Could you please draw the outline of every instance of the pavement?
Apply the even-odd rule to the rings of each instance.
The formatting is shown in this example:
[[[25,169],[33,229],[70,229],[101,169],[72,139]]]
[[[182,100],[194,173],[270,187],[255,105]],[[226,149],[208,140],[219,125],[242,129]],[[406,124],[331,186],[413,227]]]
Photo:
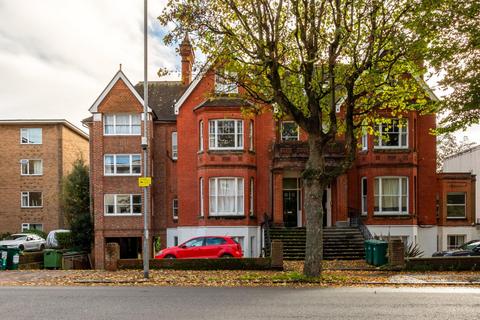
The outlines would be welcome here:
[[[480,289],[468,288],[248,288],[140,287],[0,287],[0,316],[2,320],[45,319],[67,319],[71,320],[84,319],[92,320],[103,319],[129,320],[134,319],[170,319],[181,320],[204,319],[212,320],[279,319],[352,319],[360,320],[385,319],[401,320],[406,319],[477,319],[480,302]]]

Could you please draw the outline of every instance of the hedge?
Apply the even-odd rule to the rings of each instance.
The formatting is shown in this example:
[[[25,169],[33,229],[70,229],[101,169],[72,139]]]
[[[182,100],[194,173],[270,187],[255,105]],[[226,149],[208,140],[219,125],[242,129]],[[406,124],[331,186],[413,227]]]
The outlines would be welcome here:
[[[219,259],[154,259],[150,260],[150,269],[166,269],[189,270],[272,270],[271,263],[271,258],[243,258],[239,259],[233,258],[223,258]],[[120,259],[118,262],[118,269],[142,269],[143,264],[141,259]]]

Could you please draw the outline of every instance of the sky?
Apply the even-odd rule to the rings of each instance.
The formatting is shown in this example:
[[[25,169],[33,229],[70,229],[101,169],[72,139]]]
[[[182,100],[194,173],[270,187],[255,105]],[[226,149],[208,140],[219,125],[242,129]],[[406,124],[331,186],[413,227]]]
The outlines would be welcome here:
[[[0,0],[0,119],[65,119],[80,127],[82,119],[90,116],[88,110],[118,70],[120,63],[125,74],[134,84],[143,80],[143,0]],[[164,46],[162,39],[165,31],[156,19],[165,5],[166,0],[149,0],[149,38],[148,42],[149,66],[149,80],[160,80],[156,74],[159,68],[166,68],[173,73],[161,80],[179,80],[180,59],[176,52],[176,46]],[[467,136],[470,141],[480,143],[480,126],[464,132],[460,132],[455,135],[460,138]],[[440,97],[443,92],[435,91]],[[429,82],[435,88],[436,84]]]

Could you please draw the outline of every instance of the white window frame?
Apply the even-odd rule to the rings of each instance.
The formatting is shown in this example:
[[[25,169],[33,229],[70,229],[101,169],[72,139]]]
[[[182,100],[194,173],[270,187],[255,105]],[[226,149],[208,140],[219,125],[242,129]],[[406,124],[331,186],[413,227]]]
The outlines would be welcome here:
[[[107,176],[140,176],[142,173],[142,159],[141,154],[105,154],[104,157],[104,175]],[[116,163],[117,156],[129,156],[129,173],[117,173],[117,161]],[[133,173],[133,156],[137,156],[140,157],[140,173]],[[113,157],[113,159],[114,173],[107,173],[107,169],[106,160],[107,157]]]
[[[446,213],[445,211],[446,218],[450,220],[451,218],[452,220],[459,219],[466,219],[467,215],[467,193],[465,192],[447,192],[445,201],[446,205]],[[464,209],[464,215],[462,216],[456,216],[458,217],[452,216],[453,217],[448,216],[448,207],[460,207],[461,205]],[[463,205],[461,204],[448,204],[448,195],[463,195],[464,197],[464,201]]]
[[[172,216],[174,220],[178,220],[178,198],[174,198],[172,201]]]
[[[238,84],[235,82],[230,81],[228,78],[236,77],[236,73],[232,72],[225,71],[221,71],[216,73],[215,74],[215,93],[218,94],[238,94]],[[226,77],[223,77],[222,74],[226,74]]]
[[[250,151],[254,151],[254,121],[252,120],[250,120],[249,127],[249,149]]]
[[[363,215],[367,215],[368,213],[368,182],[367,177],[362,177],[361,180],[361,214]],[[364,185],[366,186],[366,191],[364,186]]]
[[[209,150],[244,150],[244,124],[243,120],[237,119],[213,119],[209,121]],[[234,147],[218,147],[218,138],[219,134],[218,129],[218,124],[221,122],[229,122],[234,121]],[[241,133],[239,128],[241,125]]]
[[[204,127],[204,123],[202,119],[199,123],[199,151],[203,151],[204,149],[204,131],[203,133]]]
[[[280,135],[281,141],[287,142],[290,141],[299,141],[300,139],[300,129],[298,125],[298,124],[295,123],[295,121],[282,121],[281,124],[281,128]],[[290,124],[293,123],[297,128],[297,135],[295,140],[293,139],[284,139],[283,131],[284,129],[284,124]],[[295,137],[293,136],[288,136],[291,137]]]
[[[209,199],[210,203],[209,210],[209,216],[244,216],[245,210],[245,185],[244,178],[240,177],[213,177],[209,179]],[[218,199],[219,181],[221,180],[234,180],[234,199],[235,197],[234,204],[234,212],[218,212]],[[239,210],[238,205],[241,196],[242,200],[242,211]],[[243,190],[239,191],[238,185],[241,180],[243,186]],[[212,194],[212,183],[216,184],[215,185],[215,194]],[[212,201],[215,201],[215,207],[217,211],[213,211]]]
[[[203,177],[201,177],[199,183],[199,189],[200,205],[200,216],[203,217],[204,215],[204,181]]]
[[[41,223],[22,223],[21,226],[21,232],[24,232],[31,229],[31,225],[35,225],[42,226],[38,229],[34,229],[34,230],[38,230],[43,231],[43,224]]]
[[[390,123],[382,123],[378,124],[378,131],[379,135],[375,138],[374,149],[407,149],[409,144],[409,140],[408,119],[390,119]],[[398,133],[399,137],[398,139],[399,143],[397,146],[393,146],[383,145],[383,125],[392,125],[396,124],[399,129]],[[402,145],[402,135],[405,135],[405,145]],[[403,122],[401,129],[399,126],[399,122]],[[405,132],[402,131],[405,130]]]
[[[254,214],[254,179],[252,176],[250,179],[250,191],[249,196],[250,194],[249,205],[250,205],[249,212],[250,216],[253,216]]]
[[[133,113],[117,113],[113,114],[104,114],[103,121],[103,134],[106,136],[139,136],[141,135],[142,127],[141,129],[142,121],[142,114]],[[129,117],[129,133],[117,133],[117,126],[116,122],[117,120],[117,116],[124,116],[126,115],[130,116]],[[106,133],[106,118],[108,117],[113,117],[113,123],[114,133]],[[139,125],[139,129],[140,129],[138,133],[133,133],[133,116],[139,116],[140,120]]]
[[[141,194],[104,194],[104,215],[107,216],[141,216],[143,211],[143,202],[141,196]],[[129,206],[130,204],[130,213],[119,213],[117,212],[118,202],[117,200],[118,196],[128,196],[130,197],[129,202],[130,200]],[[107,213],[107,209],[106,198],[108,196],[113,196],[114,198],[114,213]],[[140,203],[141,212],[139,213],[133,213],[133,207],[134,205],[133,200],[133,196],[140,196],[140,200],[139,205]]]
[[[22,191],[21,194],[21,208],[42,208],[43,206],[43,192],[39,191]],[[28,205],[30,202],[30,193],[35,193],[40,193],[41,204],[37,206],[29,206],[31,205],[24,206],[24,202],[23,201],[24,197],[26,197]]]
[[[379,207],[378,205],[379,210],[374,212],[375,215],[408,215],[409,209],[409,178],[406,176],[379,176],[375,177],[373,186],[374,198],[378,196],[379,198]],[[381,194],[382,190],[382,179],[398,179],[399,187],[398,202],[399,200],[399,211],[382,211],[382,200],[383,194]],[[407,188],[406,193],[406,211],[402,211],[402,196],[403,192],[402,185],[402,179],[406,179],[406,184]],[[375,194],[375,183],[378,179],[379,183],[379,187],[378,189],[380,193],[379,195]]]
[[[20,131],[20,144],[21,144],[30,145],[28,144],[37,145],[41,145],[43,142],[43,129],[41,128],[21,128]],[[40,142],[35,143],[29,142],[23,142],[24,133],[26,133],[26,137],[27,141],[30,141],[30,135],[29,130],[40,130]]]
[[[447,250],[451,250],[457,248],[462,245],[466,242],[466,235],[464,234],[448,234],[447,237]],[[457,244],[456,246],[452,247],[450,245],[450,239],[451,237],[455,237],[455,241]],[[458,244],[458,237],[462,237],[463,238],[463,242],[460,244]]]
[[[21,159],[20,162],[20,172],[21,176],[39,176],[43,175],[43,160],[41,159]],[[34,174],[27,173],[29,172],[25,173],[23,171],[23,166],[26,165],[27,167],[27,172],[29,168],[30,166],[30,161],[40,161],[41,165],[40,166],[40,173],[32,173]]]
[[[171,134],[171,140],[172,158],[173,160],[177,160],[178,158],[178,135],[176,131],[173,131]]]
[[[363,151],[367,151],[368,149],[368,133],[366,129],[364,129],[362,130],[361,145],[361,150]]]

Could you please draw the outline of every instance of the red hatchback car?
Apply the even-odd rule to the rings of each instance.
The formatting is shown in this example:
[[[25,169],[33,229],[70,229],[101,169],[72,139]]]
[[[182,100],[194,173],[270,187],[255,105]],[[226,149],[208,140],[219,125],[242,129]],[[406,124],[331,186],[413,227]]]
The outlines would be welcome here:
[[[199,237],[193,238],[177,246],[164,249],[159,252],[155,257],[155,259],[169,259],[200,258],[239,258],[243,257],[241,245],[234,241],[231,237],[221,236],[207,236],[203,237]]]

